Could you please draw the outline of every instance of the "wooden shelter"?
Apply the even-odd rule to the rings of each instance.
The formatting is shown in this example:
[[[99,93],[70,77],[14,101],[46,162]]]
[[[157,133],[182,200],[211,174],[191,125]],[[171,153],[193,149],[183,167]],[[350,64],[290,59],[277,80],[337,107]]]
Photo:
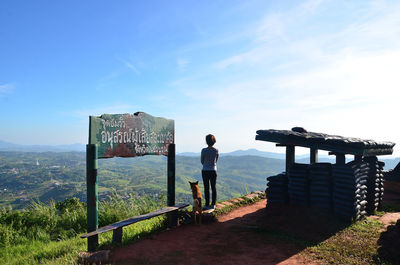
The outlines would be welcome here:
[[[276,202],[306,205],[323,209],[353,219],[358,219],[373,212],[380,207],[383,197],[383,162],[378,161],[377,155],[389,155],[393,153],[394,142],[382,142],[310,132],[300,127],[296,127],[291,130],[257,130],[256,140],[275,142],[279,146],[286,147],[286,171],[275,176],[268,177],[266,191],[268,203]],[[310,148],[310,164],[301,164],[295,163],[295,146]],[[318,163],[318,150],[324,150],[336,156],[336,164]],[[346,163],[345,158],[346,154],[354,155],[354,161]]]
[[[392,155],[395,143],[389,142],[379,142],[372,140],[366,140],[358,138],[346,137],[313,132],[309,132],[300,127],[295,127],[290,130],[276,130],[272,129],[266,130],[257,130],[256,140],[272,142],[277,143],[277,146],[282,146],[286,147],[286,171],[294,163],[295,151],[295,146],[310,148],[310,163],[316,163],[318,160],[318,150],[325,150],[336,156],[336,164],[345,164],[345,154],[355,155],[355,160],[359,160],[363,157],[368,157],[382,155]]]

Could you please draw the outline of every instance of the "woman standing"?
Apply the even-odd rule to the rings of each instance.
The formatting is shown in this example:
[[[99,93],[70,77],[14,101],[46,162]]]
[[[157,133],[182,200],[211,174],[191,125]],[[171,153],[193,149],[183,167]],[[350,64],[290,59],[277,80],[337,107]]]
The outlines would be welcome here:
[[[203,148],[201,152],[201,162],[203,166],[202,171],[202,176],[204,185],[205,199],[205,207],[203,208],[210,209],[208,208],[215,209],[216,200],[217,194],[216,187],[217,169],[216,164],[218,160],[219,154],[217,149],[212,146],[217,142],[215,136],[209,133],[206,137],[206,142],[208,146],[207,148]],[[212,195],[211,208],[210,205],[210,198],[209,189],[211,183]]]

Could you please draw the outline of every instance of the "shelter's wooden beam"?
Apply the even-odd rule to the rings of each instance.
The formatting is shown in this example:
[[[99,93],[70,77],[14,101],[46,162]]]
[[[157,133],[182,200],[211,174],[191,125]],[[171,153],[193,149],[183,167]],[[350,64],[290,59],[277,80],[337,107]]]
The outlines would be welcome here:
[[[386,155],[391,155],[393,152],[393,150],[389,148],[387,149],[365,149],[363,152],[363,156],[369,156]]]
[[[333,144],[321,143],[312,144],[308,142],[299,140],[295,142],[279,138],[269,137],[264,136],[260,135],[256,135],[256,140],[272,142],[278,143],[277,147],[278,146],[284,146],[291,145],[304,147],[309,148],[314,148],[320,150],[330,151],[340,153],[350,154],[357,155],[362,155],[366,156],[365,153],[373,155],[377,155],[377,154],[372,154],[374,150],[365,150],[362,148],[358,148],[346,146],[337,145]],[[391,154],[389,149],[387,150],[377,150],[379,156],[381,154],[385,154],[387,153],[382,153],[383,151]]]

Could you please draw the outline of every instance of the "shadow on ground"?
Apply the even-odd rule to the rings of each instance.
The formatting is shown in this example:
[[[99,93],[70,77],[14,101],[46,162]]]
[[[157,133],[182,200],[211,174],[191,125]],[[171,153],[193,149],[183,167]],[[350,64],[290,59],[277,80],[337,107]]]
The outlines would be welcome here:
[[[379,248],[378,249],[378,253],[375,258],[377,262],[382,262],[390,264],[400,264],[400,219],[394,224],[388,226],[386,231],[382,232],[378,241]],[[384,201],[388,209],[384,209],[387,211],[391,211],[400,212],[400,182],[390,181],[386,181],[384,186],[385,190],[385,194]]]
[[[400,264],[400,251],[399,253],[400,247],[400,218],[396,224],[388,226],[386,231],[381,233],[381,235],[378,241],[379,246],[377,255],[374,259],[378,262],[383,262],[387,264]]]
[[[321,242],[347,227],[351,224],[351,223],[331,214],[323,212],[321,209],[315,208],[310,208],[303,206],[273,205],[271,204],[266,207],[263,214],[255,218],[259,227],[269,236],[264,238],[274,238],[294,243],[299,247],[303,248],[320,243]]]
[[[322,213],[318,210],[299,206],[275,205],[265,206],[266,201],[262,200],[256,204],[240,208],[222,217],[221,221],[200,226],[190,225],[185,225],[177,229],[161,232],[149,238],[113,251],[114,260],[116,264],[256,264],[262,262],[262,264],[276,264],[282,262],[286,264],[309,264],[305,257],[295,255],[307,247],[319,243],[351,224],[329,214]]]

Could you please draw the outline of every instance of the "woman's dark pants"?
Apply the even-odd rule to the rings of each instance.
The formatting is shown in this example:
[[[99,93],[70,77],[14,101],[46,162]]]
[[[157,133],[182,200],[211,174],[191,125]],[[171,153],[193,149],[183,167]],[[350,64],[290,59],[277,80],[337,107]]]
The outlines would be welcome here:
[[[205,206],[209,206],[210,199],[209,188],[211,183],[212,195],[212,200],[211,205],[215,205],[216,203],[217,192],[216,189],[216,184],[217,172],[215,171],[202,171],[202,176],[204,185],[205,201]]]

